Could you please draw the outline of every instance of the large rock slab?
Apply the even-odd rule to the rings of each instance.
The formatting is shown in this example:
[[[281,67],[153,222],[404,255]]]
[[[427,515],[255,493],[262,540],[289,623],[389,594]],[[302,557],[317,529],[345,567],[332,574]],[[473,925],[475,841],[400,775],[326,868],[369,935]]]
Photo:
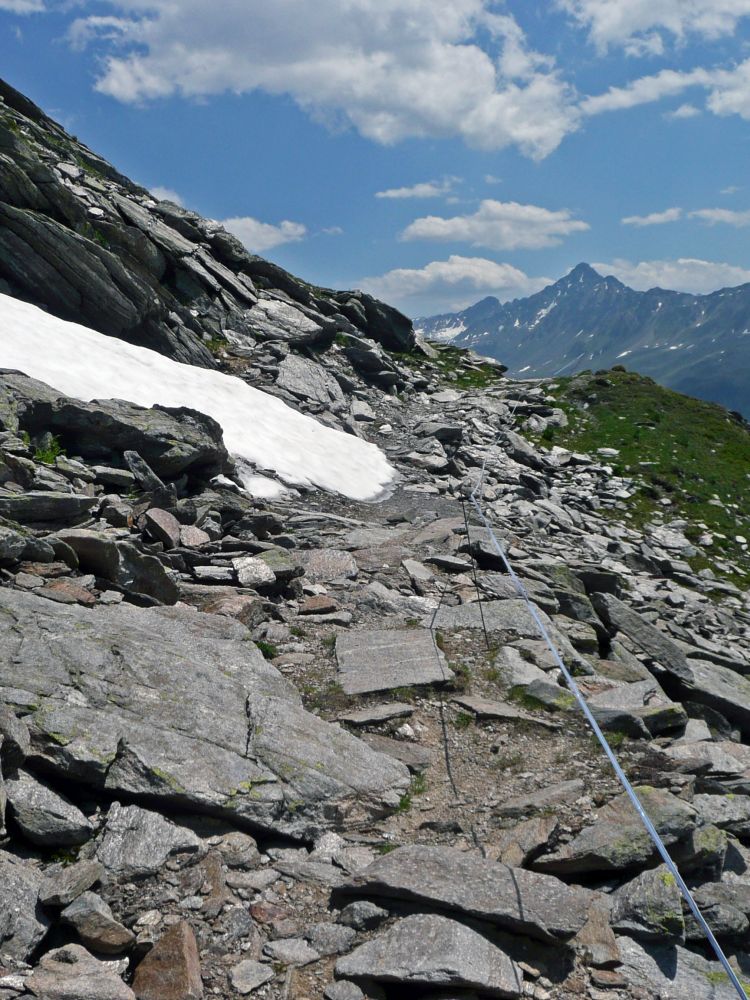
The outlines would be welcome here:
[[[6,778],[6,788],[12,816],[28,840],[39,846],[71,846],[83,844],[92,836],[94,828],[87,818],[76,806],[45,783],[25,771],[20,771],[11,777]]]
[[[59,531],[57,536],[73,549],[77,556],[81,568],[130,591],[146,595],[165,604],[175,604],[179,595],[179,588],[160,561],[156,557],[138,550],[134,544],[105,532],[82,528]]]
[[[355,559],[349,552],[333,549],[313,549],[300,551],[296,554],[300,564],[304,567],[306,579],[314,583],[327,583],[339,578],[355,578],[358,574],[358,568]]]
[[[520,968],[502,950],[475,931],[453,920],[435,914],[418,914],[401,919],[385,933],[364,944],[336,963],[336,974],[343,976],[418,987],[427,986],[436,988],[479,989],[484,996],[503,998],[519,998],[523,991],[523,978]]]
[[[335,824],[346,827],[378,817],[396,807],[410,782],[407,768],[375,751],[339,727],[305,712],[298,693],[248,640],[247,629],[227,617],[202,614],[185,608],[142,609],[123,604],[89,609],[55,604],[27,593],[0,589],[0,617],[10,625],[0,631],[0,697],[10,705],[36,706],[27,719],[33,742],[31,760],[64,778],[119,793],[225,817],[237,822],[296,837],[311,837]]]
[[[96,852],[97,862],[112,875],[129,879],[143,878],[161,871],[169,858],[176,854],[201,854],[206,852],[199,838],[190,830],[176,824],[155,812],[135,806],[124,806],[115,801],[111,806],[103,833]]]
[[[622,963],[620,970],[631,990],[640,988],[648,997],[657,997],[664,1000],[737,1000],[737,992],[719,963],[709,961],[702,956],[679,946],[672,947],[662,944],[642,944],[627,937],[620,937],[618,941]],[[750,986],[745,984],[746,992]]]
[[[42,876],[38,870],[13,855],[0,850],[0,954],[7,955],[19,961],[27,961],[45,936],[49,922],[38,901],[38,897]]]
[[[739,726],[745,735],[750,735],[750,679],[722,665],[699,659],[688,658],[683,650],[666,635],[617,598],[610,594],[596,594],[591,597],[596,610],[613,635],[622,631],[648,656],[668,672],[677,683],[682,700],[693,700],[716,709]]]
[[[336,655],[338,666],[338,679],[345,693],[351,695],[411,686],[444,683],[454,676],[429,629],[397,630],[371,630],[339,634],[336,643]]]
[[[99,960],[80,945],[70,944],[50,952],[43,957],[26,982],[27,989],[40,1000],[136,1000],[135,994],[122,980],[113,967],[113,963]]]
[[[575,935],[586,923],[593,895],[586,890],[568,886],[555,878],[489,861],[453,848],[414,845],[398,849],[378,859],[343,887],[344,894],[410,901],[483,920],[509,931],[545,941],[564,941]]]
[[[584,829],[555,853],[540,858],[533,864],[536,870],[563,875],[617,871],[646,866],[656,855],[656,849],[627,795],[623,792],[599,810],[596,821]],[[697,813],[689,804],[664,790],[641,785],[635,789],[645,810],[667,846],[685,840],[697,825]]]
[[[0,494],[0,516],[24,524],[71,524],[80,523],[99,503],[97,498],[69,493],[50,491],[32,491],[28,492]]]
[[[220,425],[212,418],[193,409],[156,406],[147,408],[122,400],[115,399],[86,402],[69,397],[39,381],[18,373],[1,372],[2,393],[8,402],[12,416],[9,429],[26,431],[32,435],[46,430],[60,437],[63,445],[70,441],[72,452],[92,460],[109,459],[113,452],[120,457],[125,451],[136,451],[161,477],[176,477],[186,472],[206,479],[229,470],[230,464]]]

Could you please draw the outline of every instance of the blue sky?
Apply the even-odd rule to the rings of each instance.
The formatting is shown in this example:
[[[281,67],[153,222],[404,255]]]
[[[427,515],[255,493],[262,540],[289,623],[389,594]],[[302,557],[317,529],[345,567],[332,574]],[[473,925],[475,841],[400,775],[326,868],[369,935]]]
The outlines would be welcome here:
[[[698,292],[750,281],[750,0],[450,0],[217,0],[0,0],[0,73],[76,135],[145,187],[169,190],[188,207],[223,221],[253,249],[313,282],[336,287],[365,287],[415,316],[459,308],[490,293],[504,299],[532,293],[583,259],[639,289],[656,285]]]

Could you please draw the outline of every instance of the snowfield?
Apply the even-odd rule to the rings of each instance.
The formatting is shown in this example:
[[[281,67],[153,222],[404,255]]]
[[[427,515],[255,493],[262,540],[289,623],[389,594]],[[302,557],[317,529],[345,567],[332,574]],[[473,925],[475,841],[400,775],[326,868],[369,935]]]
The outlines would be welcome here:
[[[29,304],[0,293],[0,367],[19,370],[70,396],[85,400],[119,398],[147,407],[157,404],[174,407],[190,407],[213,417],[222,427],[227,450],[242,462],[274,472],[287,484],[319,487],[359,500],[375,499],[394,479],[395,473],[379,447],[328,427],[296,411],[277,398],[247,385],[236,377],[175,362],[158,353],[54,317]],[[271,481],[249,474],[242,481],[248,491],[268,496]]]

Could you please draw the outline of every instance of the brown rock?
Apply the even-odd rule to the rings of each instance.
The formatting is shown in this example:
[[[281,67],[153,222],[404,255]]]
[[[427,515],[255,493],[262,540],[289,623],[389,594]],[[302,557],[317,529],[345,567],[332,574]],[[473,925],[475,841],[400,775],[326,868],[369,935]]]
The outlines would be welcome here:
[[[150,508],[144,515],[145,525],[150,535],[157,540],[162,542],[167,549],[179,546],[181,539],[181,527],[175,516],[160,508]]]
[[[96,603],[96,599],[93,594],[73,581],[64,579],[57,579],[48,582],[36,591],[37,595],[65,604],[80,604],[89,606]]]
[[[300,604],[299,611],[299,615],[309,615],[326,614],[334,612],[339,609],[339,603],[334,599],[325,595],[320,595],[307,598]]]
[[[211,541],[209,534],[197,527],[190,525],[183,525],[180,529],[180,544],[187,548],[198,548]]]
[[[202,1000],[203,994],[200,963],[195,935],[189,924],[183,921],[169,928],[137,968],[133,983],[133,989],[138,1000]]]

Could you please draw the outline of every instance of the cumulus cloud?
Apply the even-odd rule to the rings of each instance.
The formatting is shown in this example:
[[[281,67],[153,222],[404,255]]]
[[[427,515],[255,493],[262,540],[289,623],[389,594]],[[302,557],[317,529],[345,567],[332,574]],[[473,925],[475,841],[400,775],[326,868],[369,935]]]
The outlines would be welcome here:
[[[628,0],[624,2],[609,0],[557,0],[558,6],[569,13],[580,25],[588,30],[590,40],[601,53],[612,47],[621,47],[632,56],[659,55],[664,51],[666,39],[671,38],[681,42],[691,35],[696,35],[703,39],[714,39],[732,34],[741,18],[750,15],[750,0],[641,0]]]
[[[443,197],[451,193],[460,178],[450,176],[438,181],[431,181],[418,183],[411,186],[398,187],[376,192],[376,197],[382,199],[413,199]]]
[[[303,224],[286,220],[281,222],[277,225],[268,224],[247,216],[230,218],[221,221],[221,225],[227,230],[237,236],[250,252],[259,253],[278,246],[303,240],[307,234],[307,228]]]
[[[701,115],[701,110],[692,104],[684,103],[668,113],[667,117],[678,120],[690,119]]]
[[[156,186],[149,189],[151,194],[158,200],[164,200],[172,202],[179,206],[183,206],[184,204],[182,197],[175,191],[167,187],[160,186]]]
[[[572,88],[562,79],[551,58],[531,50],[514,18],[494,13],[495,0],[455,0],[447,7],[430,0],[279,0],[225,0],[220,4],[207,4],[202,0],[107,0],[113,15],[85,14],[72,24],[71,41],[94,46],[103,66],[97,88],[123,102],[142,102],[169,96],[204,97],[225,92],[243,93],[255,90],[290,95],[301,107],[322,120],[353,126],[369,139],[388,144],[409,137],[461,137],[475,147],[497,149],[513,145],[534,158],[547,156],[578,123]]]
[[[44,0],[0,0],[0,11],[24,15],[29,14],[43,12],[45,8]]]
[[[656,212],[641,216],[636,215],[625,217],[621,219],[622,224],[638,227],[645,227],[678,221],[682,216],[682,209],[678,207],[673,207],[660,212]]]
[[[742,228],[750,226],[750,211],[737,211],[720,208],[709,208],[692,211],[690,217],[702,220],[709,225],[725,224],[738,228]]]
[[[521,270],[507,263],[500,263],[484,258],[452,255],[446,260],[433,261],[421,268],[411,269],[401,268],[392,270],[380,276],[365,278],[359,283],[363,289],[380,298],[393,303],[413,315],[461,309],[490,293],[503,300],[531,294],[550,284],[550,279],[542,277],[530,277]]]
[[[628,286],[638,290],[646,290],[656,287],[699,294],[704,294],[720,289],[750,282],[750,270],[742,267],[723,262],[716,262],[687,258],[681,258],[674,260],[660,260],[633,262],[619,258],[609,263],[593,263],[593,267],[602,275],[613,275]]]
[[[400,239],[404,241],[424,240],[461,242],[496,250],[519,249],[534,249],[558,245],[562,238],[572,233],[589,229],[588,224],[574,218],[568,210],[552,211],[539,206],[487,199],[482,201],[476,213],[448,218],[429,216],[417,219],[401,233]]]

